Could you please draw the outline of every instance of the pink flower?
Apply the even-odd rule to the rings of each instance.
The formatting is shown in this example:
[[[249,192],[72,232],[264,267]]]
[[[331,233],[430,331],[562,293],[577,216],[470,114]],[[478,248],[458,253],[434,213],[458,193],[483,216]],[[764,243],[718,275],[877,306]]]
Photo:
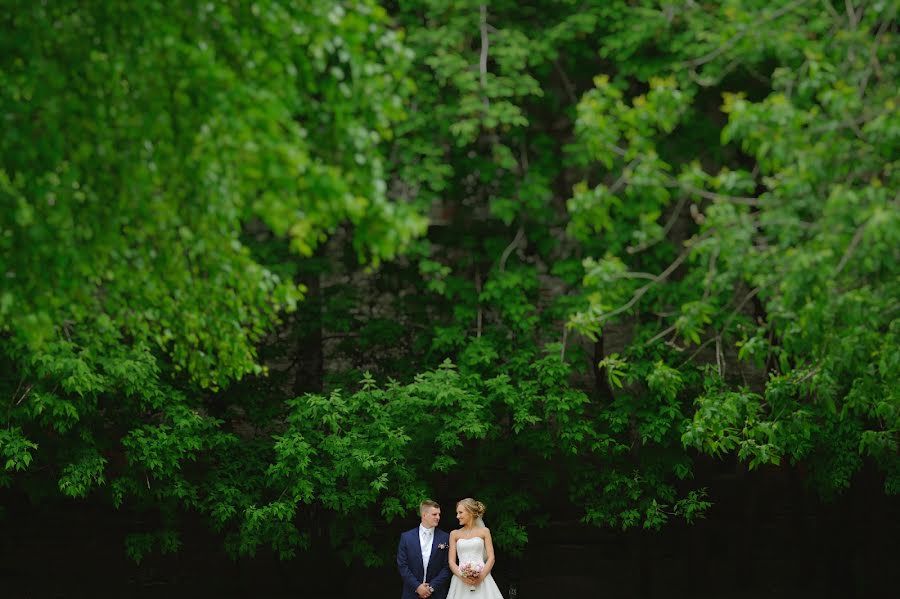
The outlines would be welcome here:
[[[482,571],[484,566],[483,564],[475,562],[466,562],[460,566],[460,570],[464,577],[472,579],[478,578]],[[474,591],[476,587],[470,587],[469,591]]]

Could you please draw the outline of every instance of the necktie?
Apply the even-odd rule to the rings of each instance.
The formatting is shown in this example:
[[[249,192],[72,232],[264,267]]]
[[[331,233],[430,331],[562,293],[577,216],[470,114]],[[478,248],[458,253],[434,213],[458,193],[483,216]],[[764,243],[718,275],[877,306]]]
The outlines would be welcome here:
[[[427,569],[429,561],[431,545],[431,536],[434,530],[427,529],[423,530],[421,535],[423,552],[423,565],[426,571],[425,575],[427,580]]]

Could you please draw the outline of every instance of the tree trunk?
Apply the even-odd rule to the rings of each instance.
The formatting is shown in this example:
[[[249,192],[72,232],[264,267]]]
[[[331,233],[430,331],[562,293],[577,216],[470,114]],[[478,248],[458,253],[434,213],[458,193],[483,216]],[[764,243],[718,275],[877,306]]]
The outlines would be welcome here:
[[[323,389],[324,365],[322,325],[322,293],[320,276],[318,272],[302,274],[297,277],[297,282],[307,287],[306,299],[300,304],[294,318],[295,348],[295,366],[293,391],[296,396],[308,393],[321,393]]]

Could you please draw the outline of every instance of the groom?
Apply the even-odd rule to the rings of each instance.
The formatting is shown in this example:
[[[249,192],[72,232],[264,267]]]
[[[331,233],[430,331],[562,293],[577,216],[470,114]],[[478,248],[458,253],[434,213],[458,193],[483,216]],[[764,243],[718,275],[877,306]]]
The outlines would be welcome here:
[[[420,526],[401,534],[397,556],[397,563],[403,582],[403,588],[401,599],[446,599],[451,574],[448,561],[449,534],[437,528],[440,518],[440,506],[435,501],[427,500],[420,503]]]

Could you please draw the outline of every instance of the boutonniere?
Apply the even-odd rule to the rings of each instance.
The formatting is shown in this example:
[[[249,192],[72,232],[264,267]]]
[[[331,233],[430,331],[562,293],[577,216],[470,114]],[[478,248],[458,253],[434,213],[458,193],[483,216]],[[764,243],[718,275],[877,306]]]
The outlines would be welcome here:
[[[438,545],[438,549],[443,550],[448,548],[450,546],[446,543],[442,543]]]

